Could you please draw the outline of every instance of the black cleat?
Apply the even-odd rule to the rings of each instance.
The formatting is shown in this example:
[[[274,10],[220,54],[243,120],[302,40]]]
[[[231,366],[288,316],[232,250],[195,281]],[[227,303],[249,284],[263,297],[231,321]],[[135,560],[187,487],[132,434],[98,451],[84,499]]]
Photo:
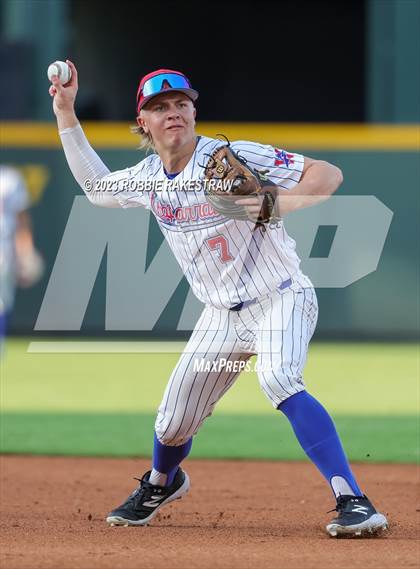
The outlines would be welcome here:
[[[347,536],[364,536],[372,534],[376,534],[381,531],[388,529],[388,524],[385,516],[377,511],[366,496],[343,495],[338,497],[336,507],[333,511],[338,511],[338,516],[327,525],[326,529],[330,536],[334,537]]]
[[[131,525],[138,526],[145,525],[151,521],[161,507],[177,499],[179,499],[189,490],[190,484],[188,475],[180,468],[179,468],[171,485],[165,487],[151,484],[148,480],[152,471],[146,472],[141,479],[137,479],[140,483],[138,487],[128,498],[124,503],[110,513],[106,519],[107,523],[111,525],[118,525],[127,526]]]

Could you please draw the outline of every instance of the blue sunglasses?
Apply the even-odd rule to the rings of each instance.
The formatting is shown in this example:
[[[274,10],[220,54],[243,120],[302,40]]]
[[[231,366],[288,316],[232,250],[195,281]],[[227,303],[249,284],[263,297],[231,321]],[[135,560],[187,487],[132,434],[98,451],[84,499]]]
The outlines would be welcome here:
[[[161,73],[146,80],[144,84],[138,89],[137,98],[137,112],[139,112],[141,107],[152,97],[161,93],[167,90],[179,90],[185,92],[194,102],[198,97],[198,92],[193,89],[188,79],[183,75],[175,73]]]
[[[148,97],[159,93],[165,89],[165,83],[167,83],[167,88],[178,89],[176,88],[181,88],[188,89],[192,87],[186,77],[178,74],[172,74],[166,73],[164,74],[157,75],[147,80],[143,86],[141,94],[145,97]]]

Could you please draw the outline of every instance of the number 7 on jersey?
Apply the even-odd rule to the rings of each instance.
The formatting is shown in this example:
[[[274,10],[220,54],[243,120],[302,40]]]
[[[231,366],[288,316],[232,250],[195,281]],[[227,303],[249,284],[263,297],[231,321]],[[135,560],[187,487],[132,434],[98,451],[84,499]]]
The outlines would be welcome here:
[[[233,256],[231,254],[229,250],[229,244],[226,238],[222,235],[218,235],[218,236],[206,239],[206,244],[208,248],[212,251],[216,251],[217,255],[222,262],[227,262],[233,260]]]

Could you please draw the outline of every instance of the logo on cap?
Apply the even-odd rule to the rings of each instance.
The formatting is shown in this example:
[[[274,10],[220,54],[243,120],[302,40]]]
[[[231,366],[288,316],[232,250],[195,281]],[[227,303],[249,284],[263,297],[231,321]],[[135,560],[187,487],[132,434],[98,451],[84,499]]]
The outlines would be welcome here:
[[[137,92],[137,111],[138,113],[146,102],[163,91],[172,90],[180,91],[189,96],[192,101],[196,100],[198,96],[198,92],[192,88],[188,79],[182,72],[166,69],[161,69],[148,74],[141,79]]]

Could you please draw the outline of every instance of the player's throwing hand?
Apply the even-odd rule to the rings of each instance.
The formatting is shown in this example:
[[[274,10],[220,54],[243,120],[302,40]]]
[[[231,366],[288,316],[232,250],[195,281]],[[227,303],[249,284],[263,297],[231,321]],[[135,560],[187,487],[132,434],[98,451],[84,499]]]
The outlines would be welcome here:
[[[61,84],[59,79],[57,76],[53,76],[51,80],[52,84],[49,89],[49,93],[51,97],[54,97],[53,104],[53,109],[56,116],[61,113],[68,111],[73,112],[74,108],[74,104],[78,89],[78,74],[75,65],[69,60],[65,60],[71,69],[71,78],[69,82],[64,85]]]

